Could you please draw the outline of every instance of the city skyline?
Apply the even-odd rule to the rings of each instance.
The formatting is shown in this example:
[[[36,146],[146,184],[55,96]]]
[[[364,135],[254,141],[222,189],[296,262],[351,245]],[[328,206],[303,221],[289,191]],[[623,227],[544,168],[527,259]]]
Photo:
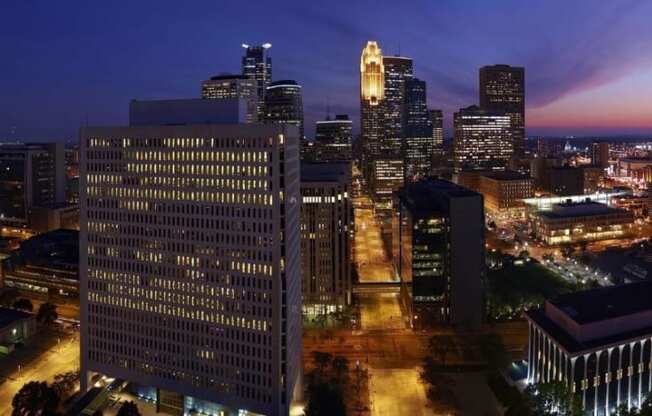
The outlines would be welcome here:
[[[477,102],[477,71],[483,65],[504,64],[526,67],[526,87],[527,135],[646,135],[652,131],[645,102],[652,81],[652,71],[648,70],[651,30],[644,21],[649,4],[596,4],[578,2],[566,7],[564,16],[557,16],[555,1],[536,6],[513,3],[489,12],[484,4],[460,4],[424,5],[407,10],[388,4],[371,10],[366,4],[347,5],[347,14],[337,13],[338,8],[306,7],[288,0],[269,13],[240,14],[239,27],[251,27],[252,31],[234,30],[224,18],[237,12],[236,1],[215,5],[200,3],[180,11],[169,2],[159,2],[154,12],[144,3],[104,11],[103,6],[76,3],[57,8],[47,4],[25,5],[14,2],[6,6],[8,19],[0,31],[0,41],[11,63],[0,69],[0,87],[11,100],[0,100],[0,140],[76,139],[78,126],[122,124],[126,119],[125,104],[132,100],[200,96],[197,81],[223,73],[239,73],[242,54],[241,43],[273,43],[274,79],[296,79],[304,88],[306,134],[313,137],[315,120],[324,119],[326,112],[350,114],[356,134],[359,130],[359,75],[355,70],[361,49],[368,40],[377,40],[387,56],[399,53],[413,59],[416,72],[428,83],[428,106],[443,109],[446,136],[451,136],[452,112]],[[314,44],[320,44],[319,53],[314,55]],[[388,25],[392,19],[401,24]]]

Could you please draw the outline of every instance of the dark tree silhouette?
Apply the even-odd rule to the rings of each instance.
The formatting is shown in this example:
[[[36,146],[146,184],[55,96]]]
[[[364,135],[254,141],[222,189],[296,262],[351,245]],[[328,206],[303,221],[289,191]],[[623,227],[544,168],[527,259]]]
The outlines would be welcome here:
[[[36,317],[37,321],[44,324],[50,324],[55,321],[58,317],[57,309],[55,305],[51,303],[47,302],[40,305]]]
[[[46,382],[41,382],[33,381],[26,384],[17,392],[12,401],[12,408],[13,406],[12,416],[28,416],[42,414],[54,414],[59,403],[60,399],[54,389],[48,386]]]
[[[141,416],[141,415],[136,404],[132,401],[127,401],[129,402],[123,402],[117,414],[117,416]]]
[[[13,307],[17,309],[26,310],[24,311],[32,312],[33,310],[33,306],[32,302],[28,299],[24,298],[19,298],[21,299],[17,299],[13,304]]]

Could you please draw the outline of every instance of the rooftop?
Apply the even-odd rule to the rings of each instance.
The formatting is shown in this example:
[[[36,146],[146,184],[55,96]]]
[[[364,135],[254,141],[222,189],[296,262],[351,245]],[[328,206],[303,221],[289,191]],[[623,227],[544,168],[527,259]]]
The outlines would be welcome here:
[[[248,79],[246,76],[238,74],[222,74],[211,77],[210,80],[216,80],[214,81],[221,80],[244,79]]]
[[[604,204],[593,201],[587,199],[587,200],[580,202],[573,202],[569,200],[564,202],[553,204],[551,211],[541,211],[537,214],[541,217],[550,219],[569,218],[597,215],[614,214],[626,212],[626,210],[610,207]]]
[[[566,313],[568,317],[580,324],[584,324],[629,315],[646,310],[652,310],[652,281],[643,281],[643,282],[607,287],[561,295],[557,298],[549,302]]]
[[[601,322],[609,322],[606,327],[602,325],[596,336],[578,337],[582,330],[576,334],[571,334],[559,322],[567,322],[565,318],[556,321],[555,315],[551,315],[543,308],[527,311],[527,317],[549,334],[569,352],[573,353],[596,348],[602,348],[609,345],[618,344],[652,334],[652,323],[645,318],[652,310],[652,280],[635,283],[601,288],[562,295],[547,302],[562,313],[570,322],[574,322],[581,326],[593,327]],[[632,315],[632,319],[626,318]]]
[[[509,181],[514,180],[526,180],[531,179],[529,175],[526,175],[515,171],[511,171],[506,171],[482,172],[481,176],[497,180]]]
[[[33,315],[27,312],[15,309],[10,308],[0,307],[0,329],[8,326],[15,322],[33,317],[31,316]]]
[[[417,182],[406,185],[397,192],[397,195],[406,206],[413,210],[437,210],[441,209],[442,200],[451,198],[472,197],[482,197],[476,192],[458,185],[452,182],[434,177],[428,177]]]
[[[351,174],[351,163],[347,162],[301,162],[301,182],[337,182],[348,179]]]

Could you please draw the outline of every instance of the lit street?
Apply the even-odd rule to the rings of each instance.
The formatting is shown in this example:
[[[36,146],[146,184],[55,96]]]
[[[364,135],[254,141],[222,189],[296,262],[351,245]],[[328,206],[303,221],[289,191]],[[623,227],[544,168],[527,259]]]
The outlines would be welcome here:
[[[55,345],[42,351],[44,337],[34,339],[35,344],[25,346],[23,350],[18,351],[4,358],[2,363],[3,367],[0,371],[0,415],[11,415],[11,401],[16,392],[26,383],[30,381],[43,381],[52,382],[55,375],[72,371],[77,371],[79,367],[79,333],[71,337],[62,337],[60,342],[50,340]],[[19,356],[24,359],[16,362]]]

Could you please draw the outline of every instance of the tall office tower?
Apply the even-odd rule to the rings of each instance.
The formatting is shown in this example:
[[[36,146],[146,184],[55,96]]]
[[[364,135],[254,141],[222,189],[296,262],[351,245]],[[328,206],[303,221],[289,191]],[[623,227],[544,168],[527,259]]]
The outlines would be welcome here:
[[[375,204],[375,209],[376,213],[384,217],[391,212],[393,204],[392,193],[404,185],[404,160],[399,157],[397,158],[377,158],[372,161],[371,166],[371,178],[370,187]]]
[[[64,147],[63,143],[52,143],[42,144],[33,143],[29,144],[0,144],[0,224],[21,228],[28,226],[30,210],[35,207],[44,207],[64,203],[66,189]]]
[[[396,193],[396,211],[393,221],[394,262],[402,282],[411,283],[411,315],[413,327],[425,327],[437,322],[442,322],[473,329],[480,327],[484,314],[484,295],[485,263],[483,198],[480,194],[446,181],[433,178],[428,178],[409,184]]]
[[[361,54],[360,77],[361,93],[360,97],[361,107],[361,121],[362,167],[368,180],[372,160],[380,155],[380,145],[383,135],[383,106],[385,95],[385,74],[381,49],[375,41],[368,41]]]
[[[609,142],[595,142],[591,144],[591,159],[592,165],[605,169],[609,166]]]
[[[287,415],[293,395],[300,389],[302,346],[301,336],[299,135],[297,127],[268,124],[193,124],[192,118],[187,125],[157,125],[82,129],[80,266],[81,290],[81,389],[88,389],[100,374],[125,380],[142,395],[156,399],[158,411],[175,414],[199,413],[233,415]]]
[[[315,142],[316,150],[316,160],[321,161],[351,161],[352,157],[352,122],[347,115],[336,115],[334,120],[328,119],[316,122]]]
[[[416,78],[410,78],[405,81],[405,136],[402,148],[405,164],[405,176],[406,180],[414,180],[420,177],[428,176],[431,170],[434,150],[434,141],[430,115],[427,107],[426,96],[426,83]]]
[[[443,115],[442,110],[437,109],[433,109],[429,111],[430,115],[432,130],[432,136],[434,140],[435,152],[438,153],[443,153]]]
[[[403,140],[406,135],[406,81],[413,77],[413,64],[411,58],[395,56],[383,56],[383,62],[385,73],[384,128],[384,135],[381,146],[381,152],[383,156],[400,155],[402,148]]]
[[[512,143],[513,153],[518,158],[523,155],[525,148],[525,72],[523,67],[514,67],[507,65],[482,66],[479,73],[480,107],[491,112],[502,112],[510,116]]]
[[[246,50],[245,54],[242,58],[242,75],[256,81],[258,97],[258,119],[262,121],[264,112],[264,102],[266,90],[272,80],[272,62],[271,58],[267,56],[267,50],[272,46],[269,42],[262,45],[252,46],[243,43],[242,46]]]
[[[247,115],[246,119],[247,123],[254,123],[258,121],[258,115],[259,99],[256,81],[243,75],[221,75],[212,77],[208,80],[203,81],[201,87],[201,94],[203,99],[242,99],[246,102],[247,108]]]
[[[272,123],[294,125],[298,127],[300,132],[300,137],[304,139],[304,121],[302,95],[302,87],[295,80],[282,80],[270,83],[266,90],[265,101],[265,114],[264,121]]]
[[[351,162],[310,163],[302,162],[301,167],[301,245],[303,312],[309,316],[333,312],[350,303],[351,299],[351,241],[353,222],[353,215],[351,199]]]
[[[508,163],[513,153],[510,116],[503,113],[492,112],[473,106],[458,110],[460,111],[454,114],[454,157],[455,167],[457,171],[468,169],[504,169]]]

